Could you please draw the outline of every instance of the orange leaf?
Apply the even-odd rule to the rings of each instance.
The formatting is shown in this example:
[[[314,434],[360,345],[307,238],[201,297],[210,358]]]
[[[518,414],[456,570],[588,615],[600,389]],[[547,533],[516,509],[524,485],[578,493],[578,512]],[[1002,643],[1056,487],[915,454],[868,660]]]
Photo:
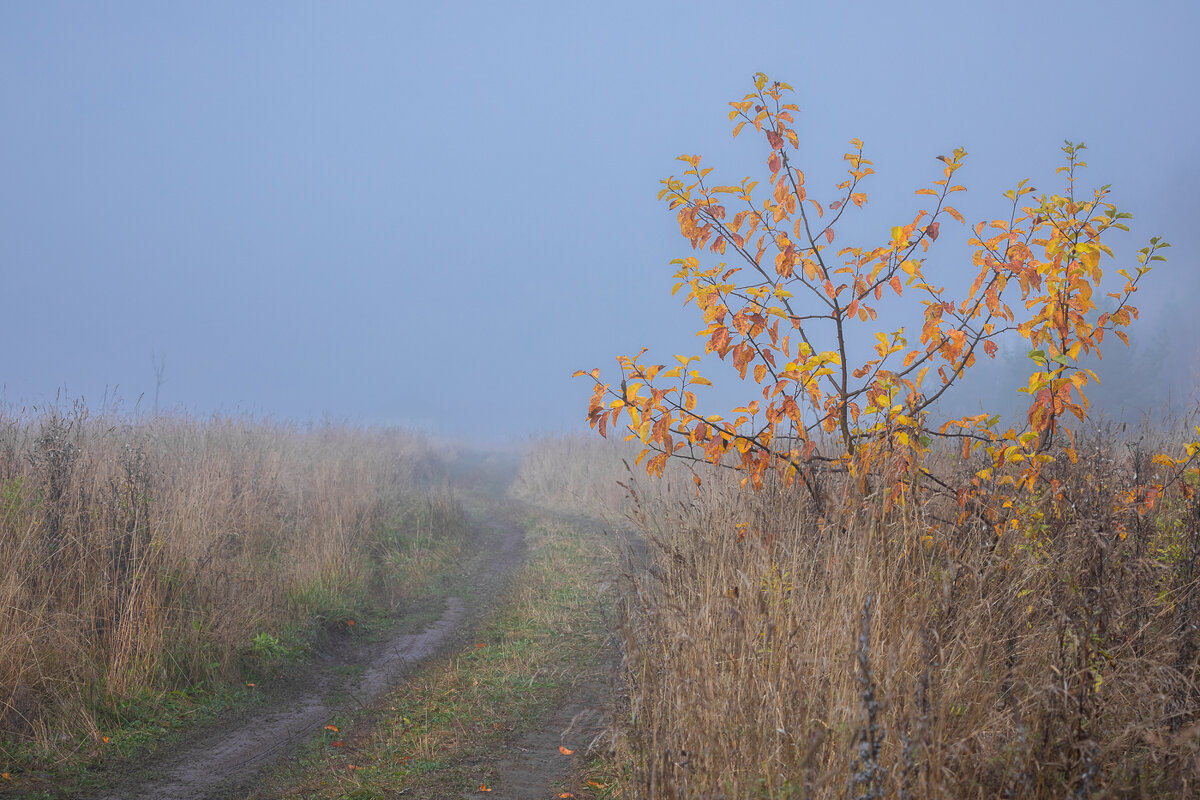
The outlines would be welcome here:
[[[719,356],[723,358],[728,351],[730,346],[730,335],[728,329],[724,327],[720,327],[714,331],[706,349],[717,352]]]
[[[339,731],[338,727],[332,724],[328,724],[324,726],[324,729],[334,732],[338,732]]]
[[[493,790],[488,787],[485,784],[481,783],[479,787],[479,791],[484,792],[490,792]]]
[[[560,753],[564,755],[570,755],[574,753],[574,750],[566,748],[565,746],[560,745],[559,748]]]
[[[892,276],[889,281],[889,284],[896,294],[899,295],[902,293],[902,283],[898,276]]]

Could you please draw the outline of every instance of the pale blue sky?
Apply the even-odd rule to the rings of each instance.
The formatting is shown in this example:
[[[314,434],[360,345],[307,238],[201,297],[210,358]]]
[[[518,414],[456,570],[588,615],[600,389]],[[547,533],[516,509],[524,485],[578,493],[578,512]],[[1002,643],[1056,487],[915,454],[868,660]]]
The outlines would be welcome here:
[[[248,411],[288,418],[412,424],[447,433],[504,435],[580,428],[589,388],[569,374],[647,345],[664,358],[691,347],[697,323],[669,295],[671,257],[687,254],[672,217],[655,199],[659,179],[679,170],[673,156],[694,151],[735,181],[761,163],[749,139],[730,140],[726,103],[746,93],[757,70],[795,85],[809,191],[831,197],[846,138],[862,137],[879,173],[867,187],[873,200],[854,230],[885,231],[916,207],[911,190],[937,176],[935,155],[966,146],[967,217],[998,216],[1001,191],[1025,176],[1051,185],[1064,137],[1087,141],[1091,180],[1114,185],[1116,202],[1137,215],[1126,253],[1158,233],[1175,244],[1142,304],[1195,310],[1197,283],[1199,4],[1192,2],[893,3],[573,3],[61,3],[0,3],[0,270],[3,277],[0,378],[8,404],[45,403],[61,389],[96,406],[115,385],[128,405],[153,394],[152,350],[167,357],[162,405],[199,413]]]

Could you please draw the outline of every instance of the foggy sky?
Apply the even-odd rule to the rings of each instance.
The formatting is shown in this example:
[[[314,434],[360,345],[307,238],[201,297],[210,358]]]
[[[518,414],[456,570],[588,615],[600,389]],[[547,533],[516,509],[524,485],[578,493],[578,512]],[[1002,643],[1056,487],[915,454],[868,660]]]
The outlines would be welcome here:
[[[730,182],[761,172],[761,149],[746,136],[731,140],[726,103],[748,92],[756,70],[796,86],[802,165],[815,197],[833,199],[847,138],[862,137],[878,172],[865,186],[872,200],[851,226],[879,239],[918,208],[912,190],[940,176],[935,156],[962,145],[970,154],[960,179],[971,190],[960,206],[970,221],[1002,214],[1001,192],[1026,177],[1049,192],[1065,137],[1088,143],[1086,185],[1113,184],[1115,203],[1136,216],[1117,253],[1127,257],[1153,234],[1171,241],[1170,262],[1151,275],[1139,304],[1166,344],[1153,358],[1194,353],[1198,269],[1198,5],[1192,2],[936,3],[566,3],[39,3],[0,4],[0,268],[3,279],[2,401],[17,406],[83,396],[94,409],[116,393],[127,407],[148,408],[156,387],[151,353],[166,357],[161,406],[198,415],[247,412],[278,417],[412,425],[440,433],[495,437],[582,428],[589,386],[569,373],[598,365],[615,375],[613,356],[649,346],[661,359],[698,349],[699,320],[670,297],[671,258],[690,254],[671,214],[655,200],[659,179],[682,171],[675,155],[698,152]],[[948,245],[945,271],[968,271]]]

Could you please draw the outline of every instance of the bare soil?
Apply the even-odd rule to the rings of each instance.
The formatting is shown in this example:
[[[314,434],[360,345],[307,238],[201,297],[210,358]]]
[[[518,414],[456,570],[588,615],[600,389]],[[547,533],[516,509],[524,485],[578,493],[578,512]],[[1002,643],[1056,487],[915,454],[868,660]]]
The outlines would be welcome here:
[[[109,786],[96,800],[189,800],[238,797],[251,791],[264,767],[292,754],[336,715],[365,707],[400,682],[418,666],[464,643],[476,620],[503,588],[508,577],[525,559],[524,532],[519,524],[504,515],[481,524],[477,553],[465,563],[455,583],[457,590],[432,607],[409,609],[379,641],[369,644],[347,637],[331,643],[320,657],[269,693],[265,703],[225,717],[189,735],[184,742],[137,765],[113,764]]]
[[[490,800],[542,800],[549,798],[585,796],[580,773],[593,748],[608,748],[611,725],[610,693],[606,672],[595,673],[574,689],[564,703],[552,712],[537,729],[523,733],[507,742],[503,752],[491,754],[479,771],[488,776],[488,793],[477,789],[462,793],[463,800],[475,800],[486,797]]]

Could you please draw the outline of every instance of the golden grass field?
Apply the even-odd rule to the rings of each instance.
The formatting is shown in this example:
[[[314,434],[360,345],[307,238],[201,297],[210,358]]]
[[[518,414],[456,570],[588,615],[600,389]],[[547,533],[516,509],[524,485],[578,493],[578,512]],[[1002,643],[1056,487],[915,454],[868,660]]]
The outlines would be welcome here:
[[[595,797],[662,798],[1195,797],[1200,773],[1200,500],[1172,492],[1152,511],[1135,515],[1116,501],[1123,488],[1154,475],[1148,434],[1079,433],[1080,461],[1047,467],[1061,497],[1035,492],[1000,536],[932,499],[882,511],[878,496],[829,480],[844,510],[817,517],[801,493],[769,481],[759,494],[743,488],[737,474],[704,468],[698,490],[684,468],[652,481],[628,466],[629,448],[607,441],[566,436],[532,441],[509,490],[514,503],[605,520],[628,557],[615,576],[613,629],[622,659],[611,735],[588,763]],[[456,552],[466,526],[463,506],[447,482],[454,449],[414,434],[330,426],[305,429],[255,420],[98,419],[79,409],[0,419],[0,717],[5,763],[27,766],[91,752],[133,716],[150,716],[197,687],[227,687],[348,623],[352,616],[402,602]],[[942,475],[969,468],[943,453]]]
[[[1036,494],[1002,536],[971,523],[947,524],[929,536],[930,522],[955,519],[957,509],[930,502],[880,514],[877,497],[844,487],[847,511],[817,519],[800,491],[769,484],[759,495],[742,489],[737,474],[705,471],[699,492],[683,469],[658,482],[622,471],[608,442],[559,441],[561,461],[543,475],[563,475],[561,495],[588,498],[570,464],[591,463],[598,483],[609,488],[618,478],[633,490],[627,510],[647,549],[626,571],[619,600],[627,701],[613,758],[622,796],[634,798],[889,798],[1195,796],[1200,789],[1200,501],[1175,495],[1146,515],[1125,519],[1129,532],[1119,535],[1114,520],[1117,494],[1151,466],[1149,443],[1098,431],[1086,439],[1079,464],[1058,463],[1046,477],[1060,482],[1063,502]],[[612,498],[594,504],[612,514]],[[552,451],[536,456],[552,464]]]
[[[0,416],[0,657],[0,724],[7,763],[77,755],[103,745],[106,731],[154,710],[178,692],[219,687],[295,652],[369,608],[368,597],[400,601],[430,572],[421,560],[463,527],[463,511],[452,496],[438,488],[442,467],[433,445],[422,437],[392,431],[326,427],[308,429],[248,419],[151,419],[91,418],[83,407],[31,416]]]

